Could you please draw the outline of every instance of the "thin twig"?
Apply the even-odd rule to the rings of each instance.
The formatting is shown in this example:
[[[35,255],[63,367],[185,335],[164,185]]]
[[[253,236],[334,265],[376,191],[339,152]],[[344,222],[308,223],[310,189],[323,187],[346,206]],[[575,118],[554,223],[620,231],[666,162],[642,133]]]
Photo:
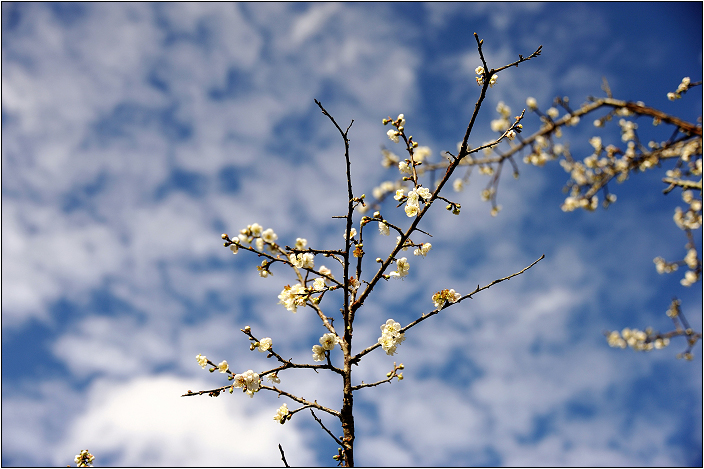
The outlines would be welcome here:
[[[400,329],[400,332],[404,332],[428,318],[436,314],[440,311],[460,302],[483,290],[487,289],[496,284],[514,277],[523,273],[545,258],[544,254],[535,261],[520,271],[503,278],[495,280],[483,287],[478,286],[473,292],[460,298],[456,303],[447,303],[442,307],[425,314],[420,317],[406,326]],[[361,357],[381,346],[378,342],[374,344],[355,355],[352,360],[354,363],[358,363]]]
[[[342,442],[336,437],[334,435],[329,429],[327,429],[320,419],[315,415],[312,408],[310,410],[313,417],[320,425],[335,441],[338,445],[342,446]]]
[[[278,444],[278,447],[280,451],[282,458],[282,460],[287,468],[290,467],[286,460],[283,448],[282,448],[281,444]]]

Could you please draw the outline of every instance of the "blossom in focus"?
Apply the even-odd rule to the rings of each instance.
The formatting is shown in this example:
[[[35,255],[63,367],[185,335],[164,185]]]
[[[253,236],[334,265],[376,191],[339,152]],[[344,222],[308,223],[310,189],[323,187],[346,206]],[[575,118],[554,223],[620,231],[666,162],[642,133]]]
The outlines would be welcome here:
[[[321,291],[326,290],[325,280],[327,280],[323,277],[319,277],[314,280],[313,285],[313,290],[317,291]]]
[[[272,345],[272,339],[267,337],[260,340],[259,343],[258,350],[261,352],[265,352],[270,349],[271,349]]]
[[[238,388],[242,388],[251,397],[253,397],[254,393],[258,391],[260,387],[260,379],[259,375],[252,370],[248,370],[247,372],[240,374],[236,374],[233,381],[233,387]]]
[[[405,340],[405,336],[403,332],[400,331],[401,327],[400,324],[392,319],[388,319],[386,323],[381,326],[382,336],[378,339],[378,343],[382,346],[383,350],[389,355],[393,355],[396,351],[397,346]]]
[[[287,404],[285,403],[281,405],[281,406],[277,411],[277,412],[273,419],[281,423],[285,422],[286,418],[289,414],[289,410],[287,408]]]
[[[279,304],[285,305],[286,309],[295,313],[297,312],[297,307],[305,305],[308,297],[308,291],[299,283],[293,286],[286,286],[279,295]]]
[[[226,373],[228,369],[228,365],[227,361],[222,361],[222,362],[218,364],[218,369],[219,369],[221,373]]]
[[[303,253],[297,254],[293,253],[289,255],[289,260],[296,268],[305,268],[314,269],[314,254],[310,253]]]
[[[432,297],[432,299],[436,308],[440,308],[444,307],[446,303],[454,303],[458,301],[462,296],[453,289],[445,289],[435,293]]]
[[[400,278],[405,277],[408,273],[410,266],[408,262],[406,257],[397,260],[397,270],[390,273],[390,277]]]
[[[420,247],[416,249],[415,248],[414,255],[418,256],[420,255],[424,257],[425,257],[429,251],[432,247],[431,243],[425,243]]]
[[[336,344],[338,343],[339,339],[335,334],[331,333],[326,333],[321,337],[319,341],[323,349],[328,351],[333,349]]]
[[[199,353],[196,357],[199,365],[204,369],[208,364],[207,357],[200,354]]]
[[[312,348],[314,361],[324,361],[325,359],[325,350],[319,345],[314,345]]]

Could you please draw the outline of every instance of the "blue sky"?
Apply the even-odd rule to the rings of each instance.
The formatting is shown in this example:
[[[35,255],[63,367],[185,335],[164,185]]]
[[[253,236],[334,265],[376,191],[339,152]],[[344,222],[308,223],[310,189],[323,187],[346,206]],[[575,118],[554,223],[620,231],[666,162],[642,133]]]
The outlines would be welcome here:
[[[499,67],[544,45],[541,57],[503,73],[489,95],[469,144],[476,146],[493,137],[489,125],[501,100],[517,114],[532,95],[545,110],[555,96],[568,96],[577,104],[600,92],[602,76],[607,78],[616,98],[637,100],[692,121],[702,114],[701,86],[674,103],[665,98],[687,76],[702,80],[702,3],[258,3],[236,4],[2,3],[2,462],[3,466],[64,465],[84,447],[96,454],[96,465],[280,465],[279,442],[292,465],[329,465],[337,446],[303,413],[282,427],[271,419],[282,402],[272,395],[179,398],[185,392],[227,384],[221,375],[201,370],[194,357],[200,353],[240,371],[270,367],[263,355],[251,351],[239,329],[250,324],[255,335],[271,337],[278,352],[306,362],[324,329],[306,310],[293,315],[278,304],[277,294],[295,278],[282,268],[265,280],[256,275],[257,258],[223,249],[220,237],[256,222],[275,231],[283,245],[303,236],[313,248],[341,247],[344,224],[330,217],[345,214],[346,187],[341,139],[312,101],[318,98],[340,123],[355,121],[350,134],[353,184],[358,195],[397,175],[381,166],[380,145],[395,151],[380,120],[403,112],[415,140],[432,148],[434,161],[461,140],[479,91],[473,76],[479,61],[472,33],[480,34],[489,66]],[[389,316],[404,324],[432,309],[431,294],[445,287],[464,293],[523,268],[544,253],[547,258],[524,275],[498,285],[410,330],[394,358],[378,350],[364,358],[355,378],[369,382],[382,378],[395,361],[405,363],[404,380],[355,395],[358,465],[657,466],[702,465],[702,365],[699,345],[692,363],[673,358],[685,345],[676,339],[667,349],[646,354],[608,348],[601,331],[626,327],[671,329],[665,313],[672,295],[682,299],[685,314],[697,331],[702,327],[701,282],[688,289],[679,284],[682,271],[666,276],[656,274],[652,258],[682,259],[686,237],[672,222],[674,207],[684,204],[676,191],[663,197],[660,171],[640,174],[613,188],[618,203],[594,213],[560,211],[566,174],[557,163],[534,169],[519,161],[520,179],[505,173],[498,191],[502,212],[494,219],[479,195],[488,178],[474,173],[465,192],[444,194],[463,205],[459,218],[438,209],[421,226],[433,234],[433,249],[426,259],[413,258],[407,279],[380,285],[356,319],[355,350],[374,343]],[[291,372],[281,376],[284,389],[339,409],[338,381],[327,376]],[[587,121],[564,135],[576,157],[589,156],[592,134],[620,144],[617,127],[597,132]],[[387,254],[393,240],[379,236],[364,244],[371,259]],[[382,209],[388,220],[405,220],[387,204]],[[530,134],[540,123],[529,114],[523,124]],[[643,133],[666,139],[642,121]]]

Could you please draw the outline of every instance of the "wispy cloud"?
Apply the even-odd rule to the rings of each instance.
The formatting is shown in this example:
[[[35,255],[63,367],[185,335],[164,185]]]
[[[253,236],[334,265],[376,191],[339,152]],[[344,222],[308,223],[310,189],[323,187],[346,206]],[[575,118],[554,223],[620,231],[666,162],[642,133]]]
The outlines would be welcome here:
[[[346,197],[343,150],[339,136],[312,101],[317,97],[344,126],[355,120],[351,130],[354,190],[367,193],[396,172],[381,173],[379,145],[390,145],[380,119],[404,111],[412,132],[438,152],[455,148],[476,100],[474,29],[484,37],[487,56],[497,67],[544,45],[543,57],[500,75],[471,143],[491,139],[488,124],[500,99],[518,113],[530,94],[546,105],[558,93],[579,100],[598,91],[602,75],[613,75],[620,88],[646,89],[643,69],[656,74],[668,56],[659,52],[630,71],[611,66],[638,44],[677,44],[656,30],[639,42],[609,27],[620,14],[609,5],[550,4],[70,4],[3,3],[3,213],[3,427],[11,430],[3,441],[3,465],[68,464],[79,449],[89,447],[100,465],[279,465],[278,442],[293,465],[327,464],[335,448],[306,416],[280,427],[272,418],[281,400],[267,395],[179,398],[188,389],[209,389],[225,383],[197,366],[195,354],[230,362],[238,371],[271,365],[238,330],[247,325],[298,361],[308,361],[321,330],[315,318],[301,310],[294,316],[275,302],[282,287],[293,280],[282,269],[266,280],[256,276],[257,259],[223,249],[218,236],[257,222],[276,231],[283,245],[305,236],[314,247],[338,248],[344,225],[330,217],[343,214]],[[685,297],[690,319],[701,329],[701,297],[655,275],[651,259],[669,244],[684,242],[670,221],[672,206],[619,186],[619,203],[605,213],[564,215],[559,209],[564,174],[560,168],[533,169],[520,163],[521,180],[500,182],[501,215],[495,220],[477,194],[486,181],[474,174],[466,193],[448,195],[463,203],[459,218],[439,209],[428,218],[434,248],[425,260],[410,255],[411,275],[403,281],[381,283],[356,325],[356,349],[374,343],[386,318],[407,322],[432,309],[431,294],[446,286],[465,292],[525,267],[544,252],[548,257],[527,274],[499,285],[412,329],[395,358],[378,351],[359,367],[358,376],[368,382],[386,374],[394,360],[407,364],[404,381],[367,390],[358,400],[359,462],[370,465],[690,465],[701,452],[701,442],[671,443],[681,428],[701,432],[701,421],[683,415],[680,408],[697,404],[702,380],[691,380],[691,363],[670,364],[674,352],[647,356],[609,349],[600,335],[604,327],[640,326],[643,313],[663,327],[670,285]],[[337,406],[336,380],[299,378],[292,372],[280,378],[306,397]],[[382,254],[395,240],[370,234],[364,249]],[[402,224],[407,218],[385,204],[383,215]],[[687,47],[678,60],[699,59],[702,51]],[[592,130],[579,128],[575,142],[576,153]],[[25,356],[37,357],[33,364],[7,366]],[[654,401],[666,391],[675,395],[664,404]],[[315,260],[337,269],[329,258]]]

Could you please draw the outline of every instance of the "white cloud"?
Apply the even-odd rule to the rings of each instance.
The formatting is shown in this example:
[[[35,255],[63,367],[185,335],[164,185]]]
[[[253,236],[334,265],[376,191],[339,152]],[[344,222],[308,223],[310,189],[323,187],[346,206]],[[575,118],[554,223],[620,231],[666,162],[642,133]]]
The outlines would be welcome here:
[[[463,15],[489,14],[491,27],[511,30],[534,6],[501,5],[423,6],[431,12],[430,32],[397,13],[396,7],[355,4],[261,4],[91,5],[68,28],[40,4],[24,4],[22,24],[3,44],[3,274],[4,334],[30,326],[34,317],[57,329],[43,345],[69,370],[54,382],[57,398],[46,387],[35,397],[3,399],[3,423],[15,435],[2,446],[20,464],[27,464],[31,448],[46,448],[32,463],[66,464],[83,447],[123,465],[279,465],[276,443],[282,441],[290,464],[316,464],[311,443],[326,437],[300,423],[274,424],[275,396],[177,398],[186,389],[207,389],[222,384],[221,375],[200,370],[193,359],[198,352],[241,369],[272,366],[262,353],[247,351],[248,342],[238,329],[249,323],[258,335],[271,336],[278,351],[307,362],[322,329],[309,310],[293,315],[275,302],[282,286],[295,280],[284,268],[274,267],[274,278],[260,279],[253,268],[261,261],[243,252],[234,257],[219,241],[220,228],[231,234],[255,221],[276,231],[283,246],[305,236],[313,247],[339,248],[343,223],[329,217],[345,213],[346,192],[342,139],[312,101],[317,96],[343,127],[355,118],[350,134],[354,189],[366,193],[392,173],[379,174],[379,143],[388,144],[380,119],[404,111],[415,135],[425,133],[436,154],[460,139],[433,135],[433,116],[424,117],[428,92],[449,115],[459,108],[468,116],[479,88],[472,82],[477,51],[444,46],[422,51],[445,30],[433,26]],[[394,360],[406,362],[405,380],[369,390],[368,398],[360,399],[358,460],[370,464],[456,464],[455,454],[508,465],[655,462],[664,465],[681,460],[666,447],[674,425],[656,411],[657,430],[640,418],[636,432],[620,435],[632,409],[624,396],[610,406],[607,389],[633,385],[654,372],[633,353],[608,349],[599,337],[606,312],[575,327],[577,312],[603,307],[602,293],[616,277],[621,285],[612,304],[648,303],[653,285],[641,271],[622,281],[631,253],[645,254],[662,232],[651,232],[636,242],[595,236],[600,223],[558,218],[543,199],[553,183],[548,172],[523,168],[523,180],[501,182],[500,201],[506,209],[494,220],[476,194],[488,179],[474,175],[466,193],[447,195],[464,207],[458,218],[440,209],[428,218],[434,249],[426,260],[409,255],[412,273],[404,282],[381,282],[355,325],[355,349],[375,342],[387,317],[405,322],[432,308],[432,290],[449,287],[465,292],[519,270],[544,252],[549,256],[526,274],[496,286],[414,328],[394,358],[375,351],[356,373],[367,382],[383,377]],[[493,118],[496,101],[504,99],[517,113],[531,93],[542,103],[565,89],[583,92],[600,86],[600,71],[578,64],[570,52],[589,32],[606,32],[599,18],[587,25],[537,22],[516,30],[521,47],[535,48],[541,35],[567,41],[564,51],[547,48],[537,61],[506,72],[489,98],[483,119]],[[301,395],[334,406],[339,400],[336,378],[290,371],[281,380]],[[499,64],[532,52],[487,39],[487,55]],[[563,409],[586,395],[599,411],[580,422]],[[365,248],[373,258],[394,243],[394,241],[365,231]],[[534,443],[520,443],[547,414],[555,430]],[[197,187],[190,192],[170,179],[180,170],[194,173]],[[640,210],[609,225],[621,238],[644,209]],[[220,171],[233,168],[238,190],[220,191]],[[123,303],[108,314],[91,296],[97,291]],[[76,313],[51,318],[50,306],[67,301]],[[447,88],[428,88],[429,69],[446,79]],[[389,219],[407,223],[408,219],[387,204],[382,211]],[[473,145],[490,137],[480,125],[470,141]],[[594,256],[600,246],[610,244],[615,255]],[[337,269],[334,261],[317,256],[316,263]],[[153,375],[165,368],[188,376]],[[685,306],[695,321],[702,306]],[[86,390],[70,388],[85,379]],[[336,315],[335,301],[325,304]]]
[[[208,382],[163,375],[118,382],[97,380],[89,390],[85,409],[68,427],[62,442],[57,445],[53,459],[55,464],[63,463],[60,457],[87,447],[96,457],[95,463],[100,464],[100,454],[110,455],[112,465],[127,466],[149,466],[153,465],[174,466],[276,466],[282,461],[277,444],[282,445],[290,462],[297,465],[314,465],[314,456],[301,434],[290,428],[295,422],[282,426],[272,420],[276,410],[275,405],[252,410],[250,399],[245,396],[225,394],[218,398],[200,397],[179,397],[189,388],[199,386],[208,387]]]

